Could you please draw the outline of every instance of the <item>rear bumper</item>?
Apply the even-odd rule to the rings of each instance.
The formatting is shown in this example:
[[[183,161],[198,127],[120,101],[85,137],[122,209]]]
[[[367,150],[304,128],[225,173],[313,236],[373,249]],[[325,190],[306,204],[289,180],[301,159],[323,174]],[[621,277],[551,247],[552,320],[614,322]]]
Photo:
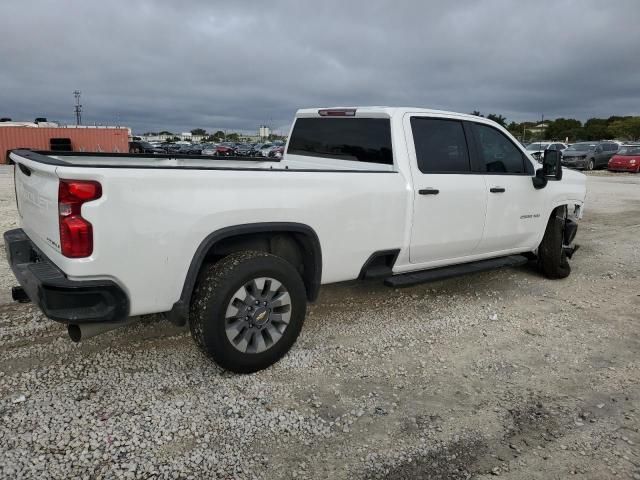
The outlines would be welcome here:
[[[30,299],[37,304],[47,317],[56,321],[71,323],[108,322],[121,320],[127,317],[129,312],[129,300],[125,292],[115,282],[107,280],[95,280],[77,281],[71,280],[50,260],[37,248],[22,229],[15,229],[3,233],[8,262],[16,278]]]

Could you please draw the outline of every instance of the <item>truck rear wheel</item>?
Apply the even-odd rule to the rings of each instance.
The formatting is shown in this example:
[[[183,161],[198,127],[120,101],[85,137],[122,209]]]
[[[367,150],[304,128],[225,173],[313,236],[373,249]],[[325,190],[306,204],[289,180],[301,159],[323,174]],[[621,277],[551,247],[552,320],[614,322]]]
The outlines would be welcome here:
[[[303,281],[293,265],[280,257],[268,253],[255,251],[244,251],[230,254],[219,261],[204,267],[197,283],[191,300],[189,320],[191,333],[197,345],[221,367],[237,373],[251,373],[268,367],[278,361],[291,347],[299,335],[306,313],[306,295]]]
[[[563,247],[564,239],[564,228],[566,212],[563,208],[559,208],[554,211],[549,220],[541,243],[538,249],[538,263],[540,268],[544,275],[551,279],[560,279],[568,277],[571,271],[567,256]]]

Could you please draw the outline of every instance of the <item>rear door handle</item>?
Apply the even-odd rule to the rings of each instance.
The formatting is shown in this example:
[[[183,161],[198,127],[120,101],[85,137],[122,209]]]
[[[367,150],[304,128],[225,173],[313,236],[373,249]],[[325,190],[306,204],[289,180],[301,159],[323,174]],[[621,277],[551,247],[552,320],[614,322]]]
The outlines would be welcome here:
[[[501,187],[491,187],[490,190],[491,193],[503,193],[506,191],[505,188]]]
[[[439,194],[439,189],[427,188],[426,189],[422,189],[417,192],[421,195],[434,195]]]

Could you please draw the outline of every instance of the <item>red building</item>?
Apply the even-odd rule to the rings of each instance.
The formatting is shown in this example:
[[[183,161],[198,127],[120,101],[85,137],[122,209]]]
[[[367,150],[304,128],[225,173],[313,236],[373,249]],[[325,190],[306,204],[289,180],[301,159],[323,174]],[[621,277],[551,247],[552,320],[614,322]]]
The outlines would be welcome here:
[[[75,126],[53,127],[45,126],[41,127],[36,124],[28,124],[22,125],[11,122],[0,122],[0,164],[7,163],[7,154],[9,150],[20,148],[27,148],[35,150],[68,150],[80,152],[95,152],[128,153],[129,131],[127,127],[105,127]]]

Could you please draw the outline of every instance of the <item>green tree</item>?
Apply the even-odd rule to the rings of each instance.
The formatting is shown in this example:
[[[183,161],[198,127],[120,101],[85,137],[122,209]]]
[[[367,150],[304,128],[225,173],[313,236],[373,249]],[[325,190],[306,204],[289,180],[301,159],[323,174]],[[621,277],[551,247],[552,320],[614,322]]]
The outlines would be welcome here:
[[[568,137],[570,141],[574,141],[580,138],[583,132],[582,128],[582,124],[579,120],[573,119],[558,118],[558,119],[547,121],[546,137],[550,140],[558,140],[563,141]]]
[[[640,117],[627,117],[615,120],[608,125],[607,129],[609,134],[614,138],[629,140],[633,140],[640,139]]]
[[[590,118],[585,122],[584,127],[584,140],[597,140],[613,138],[613,136],[608,130],[607,120],[599,118]]]
[[[200,128],[197,128],[190,131],[192,135],[198,136],[202,136],[206,135],[206,131],[205,130]]]
[[[475,110],[472,113],[471,111],[471,115],[482,117],[484,117],[479,111]]]
[[[214,141],[218,142],[224,140],[226,136],[224,131],[218,130],[212,135],[214,139]]]
[[[159,135],[168,135],[172,136],[175,135],[171,132],[164,130],[166,131],[162,131],[157,134]]]
[[[226,139],[229,141],[235,142],[239,141],[239,134],[234,132],[226,135]]]
[[[506,117],[503,116],[499,114],[495,114],[491,113],[492,114],[488,114],[486,118],[495,122],[499,124],[504,127],[506,127]]]

